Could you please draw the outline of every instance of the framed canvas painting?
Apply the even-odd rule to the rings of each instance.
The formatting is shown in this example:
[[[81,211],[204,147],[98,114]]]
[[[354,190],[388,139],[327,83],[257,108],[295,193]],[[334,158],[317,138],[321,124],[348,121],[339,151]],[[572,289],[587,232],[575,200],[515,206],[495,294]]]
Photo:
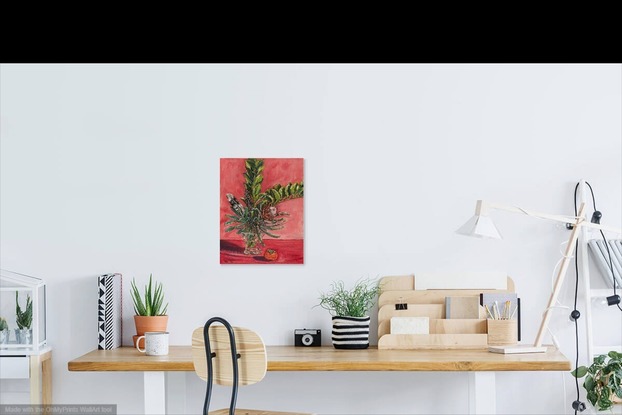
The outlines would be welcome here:
[[[220,158],[220,264],[304,264],[304,195],[303,158]]]

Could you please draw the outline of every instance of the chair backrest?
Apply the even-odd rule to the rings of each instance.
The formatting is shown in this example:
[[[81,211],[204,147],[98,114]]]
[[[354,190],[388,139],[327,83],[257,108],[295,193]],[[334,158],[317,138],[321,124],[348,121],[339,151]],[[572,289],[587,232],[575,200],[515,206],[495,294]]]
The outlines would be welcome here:
[[[267,358],[264,342],[258,334],[248,329],[233,326],[237,351],[240,356],[238,360],[239,385],[250,385],[261,381],[265,376],[267,369]],[[212,360],[214,382],[220,385],[233,386],[233,369],[229,333],[224,326],[216,325],[208,328],[211,351],[215,355]],[[192,337],[192,355],[195,372],[202,380],[207,380],[208,374],[203,328],[202,326],[194,330]]]

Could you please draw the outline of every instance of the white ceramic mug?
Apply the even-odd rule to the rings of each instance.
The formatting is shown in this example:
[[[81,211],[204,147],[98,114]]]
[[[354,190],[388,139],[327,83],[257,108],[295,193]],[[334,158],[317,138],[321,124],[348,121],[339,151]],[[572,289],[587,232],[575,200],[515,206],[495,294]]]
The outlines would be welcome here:
[[[149,356],[153,356],[168,355],[169,351],[169,332],[145,332],[145,335],[137,338],[136,347],[139,352],[144,353]],[[141,349],[139,345],[142,338],[144,338],[145,348]]]

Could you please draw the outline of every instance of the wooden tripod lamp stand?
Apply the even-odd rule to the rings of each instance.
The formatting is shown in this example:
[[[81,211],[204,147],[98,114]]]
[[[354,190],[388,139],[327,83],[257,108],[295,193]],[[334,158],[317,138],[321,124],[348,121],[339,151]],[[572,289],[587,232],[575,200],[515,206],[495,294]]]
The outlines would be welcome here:
[[[611,230],[611,228],[590,222],[585,220],[585,203],[581,203],[577,217],[570,216],[554,215],[530,211],[516,207],[490,203],[478,199],[476,207],[475,215],[456,232],[464,235],[485,238],[503,239],[488,214],[490,210],[501,210],[528,215],[533,217],[561,222],[573,225],[566,249],[558,271],[548,303],[544,311],[539,329],[533,345],[501,346],[489,347],[489,351],[504,354],[545,352],[547,348],[542,346],[543,338],[548,326],[551,310],[556,302],[565,278],[566,273],[575,249],[576,242],[583,227],[590,227],[603,230]],[[616,228],[614,231],[620,232]]]

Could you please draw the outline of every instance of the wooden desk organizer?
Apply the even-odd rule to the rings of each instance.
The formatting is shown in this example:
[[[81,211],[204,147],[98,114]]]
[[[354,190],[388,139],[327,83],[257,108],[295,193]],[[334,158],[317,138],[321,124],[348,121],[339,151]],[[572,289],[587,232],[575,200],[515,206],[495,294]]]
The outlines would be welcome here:
[[[426,274],[384,277],[380,281],[382,289],[378,304],[378,349],[486,349],[488,345],[488,332],[486,316],[482,306],[478,319],[447,319],[445,315],[445,301],[447,296],[477,296],[481,293],[490,292],[496,293],[515,292],[514,283],[511,278],[500,274],[463,273],[438,275]],[[391,317],[429,317],[429,334],[390,334]]]
[[[487,324],[488,344],[491,346],[498,346],[515,345],[518,343],[517,334],[517,319],[501,320],[488,319]]]

